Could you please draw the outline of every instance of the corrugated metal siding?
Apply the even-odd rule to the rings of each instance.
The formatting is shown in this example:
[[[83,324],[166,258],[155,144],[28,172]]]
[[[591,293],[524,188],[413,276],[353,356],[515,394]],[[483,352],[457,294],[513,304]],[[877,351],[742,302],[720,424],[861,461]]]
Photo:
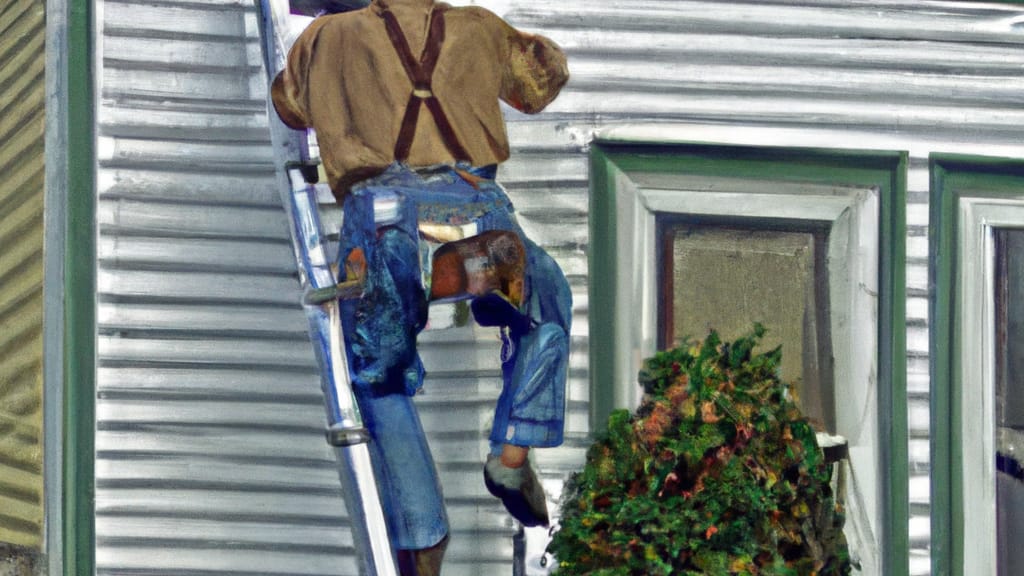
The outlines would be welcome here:
[[[45,3],[37,0],[10,0],[0,4],[0,422],[0,541],[40,550],[42,545],[43,516],[42,425],[42,328],[44,153],[44,80]]]
[[[100,573],[338,573],[351,563],[330,453],[320,437],[320,409],[312,356],[308,348],[271,167],[254,15],[247,2],[107,2],[104,11],[100,192],[101,270],[97,523]],[[571,384],[570,440],[565,448],[537,454],[549,489],[555,490],[563,471],[581,462],[586,433],[587,359],[586,286],[588,249],[586,147],[595,132],[626,124],[655,123],[663,136],[712,142],[909,150],[908,323],[913,574],[928,571],[927,156],[932,150],[1024,157],[1023,8],[993,3],[862,0],[722,1],[648,0],[626,4],[612,0],[554,4],[537,0],[480,1],[519,26],[549,34],[568,50],[573,78],[560,99],[538,118],[510,113],[513,157],[500,171],[526,231],[554,254],[571,278],[576,299]],[[422,402],[456,528],[446,574],[508,573],[511,551],[506,516],[484,493],[478,477],[488,405],[498,392],[493,332],[458,329],[426,334],[425,358],[433,374]],[[448,405],[455,402],[470,409],[453,430]],[[476,537],[464,531],[474,521],[485,527]]]
[[[626,3],[607,1],[552,4],[535,0],[513,0],[509,20],[521,27],[536,29],[555,38],[569,53],[573,78],[546,118],[549,135],[534,141],[585,143],[594,131],[637,122],[658,124],[647,133],[686,140],[767,145],[910,150],[907,260],[908,384],[910,413],[911,573],[926,574],[929,568],[929,491],[927,317],[928,154],[935,151],[1022,157],[1024,136],[1024,8],[1006,3],[862,0],[724,1],[651,0]],[[584,160],[555,152],[561,173],[580,175],[584,169]]]
[[[97,475],[97,574],[351,574],[352,557],[338,485],[321,431],[323,418],[313,357],[307,338],[283,212],[275,189],[254,8],[245,2],[104,2],[102,13],[102,75],[98,115],[99,197]]]
[[[103,3],[101,102],[99,112],[99,352],[97,422],[97,557],[99,574],[354,574],[353,552],[333,458],[322,435],[323,417],[314,357],[307,336],[284,216],[275,186],[255,11],[249,3],[228,0],[202,3],[108,0]],[[456,328],[425,333],[422,350],[429,372],[426,394],[417,399],[442,478],[454,531],[446,560],[446,575],[511,573],[513,525],[499,503],[486,493],[481,477],[491,410],[500,390],[499,339],[493,330]],[[586,196],[585,173],[550,170],[545,181],[523,174],[507,179],[523,203],[536,236],[552,247],[572,276],[578,297],[572,380],[573,438],[567,448],[540,456],[561,463],[567,453],[580,461],[586,427],[587,364],[584,231]],[[565,234],[541,220],[546,200],[561,196],[574,218],[574,234]],[[568,151],[545,144],[525,154],[556,161]],[[565,467],[547,466],[548,480],[557,483]]]

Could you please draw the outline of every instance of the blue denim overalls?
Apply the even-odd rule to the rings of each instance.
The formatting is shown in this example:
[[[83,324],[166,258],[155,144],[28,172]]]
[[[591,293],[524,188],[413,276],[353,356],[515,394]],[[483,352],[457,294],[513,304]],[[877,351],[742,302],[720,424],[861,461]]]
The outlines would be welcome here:
[[[380,175],[355,185],[345,200],[339,259],[342,264],[353,249],[362,248],[368,268],[363,298],[342,302],[342,318],[353,386],[364,421],[372,436],[371,450],[392,539],[400,549],[419,549],[432,546],[444,537],[448,529],[438,477],[411,396],[422,386],[425,372],[416,348],[416,336],[425,324],[427,303],[421,276],[421,257],[418,222],[457,225],[477,222],[479,231],[506,230],[515,232],[525,244],[527,263],[522,312],[532,320],[529,331],[506,333],[502,355],[503,389],[497,403],[490,439],[492,453],[499,454],[504,443],[534,447],[553,447],[562,443],[572,297],[567,281],[554,259],[523,235],[505,191],[494,181],[495,168],[458,167],[483,180],[469,183],[451,165],[416,171],[396,162]],[[390,213],[382,216],[380,205],[390,205]]]
[[[431,81],[445,35],[445,4],[432,10],[423,54],[415,58],[394,14],[385,6],[381,13],[389,38],[413,86],[393,152],[397,161],[379,175],[354,185],[343,203],[344,214],[339,251],[339,270],[354,249],[363,249],[367,268],[363,297],[358,300],[342,301],[341,312],[353,389],[371,439],[370,447],[390,536],[398,549],[425,549],[439,543],[449,530],[437,473],[411,396],[422,386],[425,372],[416,348],[416,337],[426,323],[427,302],[421,276],[421,257],[418,222],[462,226],[476,221],[479,232],[502,230],[516,232],[527,250],[524,292],[520,311],[531,319],[529,328],[506,334],[502,357],[503,389],[497,403],[490,440],[492,453],[499,454],[504,443],[532,447],[551,447],[562,443],[572,295],[563,273],[551,257],[523,235],[505,191],[494,182],[495,167],[473,168],[467,162],[415,172],[406,165],[421,108],[427,107],[452,157],[465,160],[468,156],[432,90]],[[471,184],[455,168],[471,173],[475,178]],[[375,213],[384,205],[389,206],[388,214]]]

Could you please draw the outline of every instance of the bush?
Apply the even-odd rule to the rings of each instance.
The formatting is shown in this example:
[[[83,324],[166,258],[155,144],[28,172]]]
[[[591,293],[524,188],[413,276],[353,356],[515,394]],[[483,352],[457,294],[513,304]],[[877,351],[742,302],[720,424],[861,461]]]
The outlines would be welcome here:
[[[830,483],[831,468],[825,464],[813,430],[777,378],[781,349],[757,355],[752,352],[766,331],[758,324],[751,334],[732,343],[722,343],[714,331],[704,342],[660,353],[646,361],[639,377],[647,396],[633,417],[624,409],[611,414],[607,430],[589,450],[584,470],[570,478],[562,498],[560,526],[547,550],[556,557],[556,575],[622,576],[722,574],[757,575],[838,575],[852,572],[843,530],[843,513],[834,503]]]

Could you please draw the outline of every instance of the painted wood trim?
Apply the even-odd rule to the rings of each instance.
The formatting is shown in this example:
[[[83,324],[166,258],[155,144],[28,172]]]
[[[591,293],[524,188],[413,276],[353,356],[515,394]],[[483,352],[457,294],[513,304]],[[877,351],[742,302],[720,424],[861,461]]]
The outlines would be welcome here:
[[[614,181],[614,160],[596,145],[590,154],[590,253],[589,258],[590,278],[605,280],[588,282],[589,301],[590,352],[589,357],[591,380],[590,409],[590,430],[594,431],[603,429],[608,416],[614,408],[614,381],[609,378],[601,378],[597,375],[611,375],[616,373],[615,356],[614,317],[616,294],[615,283],[609,280],[617,278],[616,253],[615,248],[617,227],[615,218]]]
[[[931,526],[932,556],[931,571],[933,575],[952,574],[951,568],[959,554],[954,552],[954,543],[960,540],[954,533],[955,525],[962,525],[962,510],[955,510],[953,495],[955,476],[952,471],[956,466],[953,450],[951,422],[956,416],[951,390],[951,375],[954,369],[954,359],[950,349],[954,300],[953,295],[955,270],[954,239],[956,232],[954,194],[947,192],[945,184],[946,168],[939,158],[932,156],[930,160],[930,172],[929,280],[931,295],[929,302],[929,317],[931,328],[929,335],[931,380],[930,409],[931,490]]]
[[[892,164],[888,172],[888,193],[882,194],[881,219],[881,240],[879,280],[879,377],[883,378],[882,367],[888,367],[889,386],[879,386],[879,406],[891,406],[888,416],[889,429],[880,431],[883,461],[888,460],[892,465],[887,485],[887,493],[882,496],[882,501],[889,511],[885,528],[888,547],[883,552],[885,573],[900,576],[909,574],[909,555],[910,549],[909,526],[910,515],[909,498],[909,433],[907,383],[906,298],[907,181],[909,165],[909,153],[900,151],[890,157]]]
[[[63,529],[63,573],[67,576],[82,576],[95,573],[95,476],[94,472],[96,357],[96,279],[95,177],[96,173],[94,83],[94,3],[90,0],[68,0],[67,45],[67,180],[64,286],[65,293],[63,474],[64,490]]]

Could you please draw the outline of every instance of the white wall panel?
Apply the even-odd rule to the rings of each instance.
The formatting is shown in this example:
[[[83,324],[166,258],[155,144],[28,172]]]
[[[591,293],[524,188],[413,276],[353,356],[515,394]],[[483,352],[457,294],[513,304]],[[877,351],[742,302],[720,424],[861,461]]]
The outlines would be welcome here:
[[[254,10],[247,2],[104,1],[100,182],[101,285],[97,519],[101,574],[345,573],[351,557],[340,501],[332,497],[331,456],[322,440],[314,363],[306,346],[270,157]],[[678,140],[766,145],[910,150],[908,218],[908,385],[911,415],[912,573],[928,571],[927,418],[927,155],[935,151],[1024,157],[1023,8],[1008,3],[865,0],[717,1],[659,0],[550,3],[538,0],[480,0],[519,27],[548,34],[567,49],[573,76],[562,97],[537,118],[509,112],[513,157],[500,171],[526,230],[557,257],[569,276],[576,296],[568,447],[537,454],[551,492],[565,472],[581,462],[587,431],[587,284],[598,280],[587,274],[587,146],[595,133],[640,123]],[[422,401],[425,424],[432,433],[456,531],[447,574],[511,573],[511,525],[478,481],[488,406],[499,390],[493,331],[463,329],[425,334],[424,349],[432,376]],[[473,414],[452,430],[445,407],[457,402]]]
[[[927,230],[928,154],[936,151],[1021,157],[1024,129],[1019,119],[1024,92],[1015,88],[1024,60],[1024,9],[1011,3],[862,1],[717,2],[713,1],[581,2],[557,5],[527,0],[510,2],[512,22],[548,33],[568,49],[573,77],[567,89],[569,97],[558,100],[552,108],[564,118],[550,129],[587,142],[589,134],[624,124],[652,124],[649,130],[681,140],[766,145],[909,150],[912,170],[908,175],[907,302],[908,378],[910,437],[912,574],[928,573],[928,503]]]

